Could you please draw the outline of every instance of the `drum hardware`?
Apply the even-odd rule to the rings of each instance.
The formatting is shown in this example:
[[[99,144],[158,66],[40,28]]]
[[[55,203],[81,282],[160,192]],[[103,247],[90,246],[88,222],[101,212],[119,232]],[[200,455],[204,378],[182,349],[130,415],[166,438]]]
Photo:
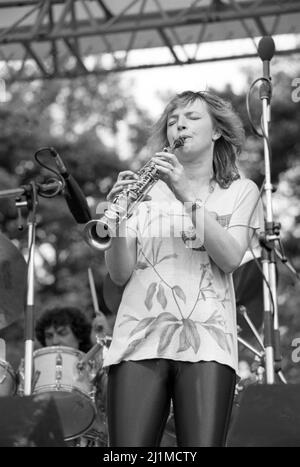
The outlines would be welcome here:
[[[97,353],[101,350],[103,346],[102,339],[97,342],[77,364],[77,368],[79,371],[83,371],[84,367],[85,368],[89,361],[93,360]]]
[[[88,362],[89,366],[89,370],[90,380],[92,384],[92,389],[90,393],[89,394],[94,403],[96,402],[96,388],[94,383],[97,373],[96,363],[95,360],[91,360]]]
[[[32,390],[34,391],[35,388],[39,379],[40,375],[40,371],[34,371],[32,382]]]
[[[24,377],[25,379],[24,370],[24,358],[22,358],[18,369],[18,383],[17,394],[20,396],[24,396]]]
[[[7,368],[5,368],[5,370],[2,375],[1,377],[0,375],[0,384],[3,384],[5,380],[7,380],[8,373],[7,372]]]
[[[258,273],[258,268],[261,269],[261,263],[260,252],[255,250],[251,253],[256,257],[251,260],[246,259],[243,263],[233,274],[233,278],[236,297],[237,320],[239,332],[238,330],[238,342],[249,349],[254,356],[254,360],[253,365],[256,376],[256,384],[267,383],[266,364],[266,349],[263,340],[258,331],[263,324],[264,320],[264,300],[263,289],[261,283],[261,277]],[[286,379],[281,370],[280,365],[276,364],[274,368],[276,374],[282,383],[287,383]],[[259,346],[258,350],[247,342],[250,337],[255,338]],[[283,262],[288,268],[298,279],[299,275],[290,265],[288,261]],[[274,253],[278,254],[276,248]],[[244,327],[244,322],[248,325]]]
[[[2,376],[0,378],[0,384],[3,384],[4,382],[7,378],[7,372],[4,372]]]
[[[237,309],[243,316],[250,328],[261,349],[261,351],[258,350],[250,344],[244,339],[238,336],[238,341],[247,348],[254,354],[255,367],[256,379],[256,384],[263,384],[265,381],[265,375],[266,371],[265,364],[265,348],[261,338],[258,332],[250,318],[248,314],[245,306],[237,306]],[[282,383],[287,384],[287,381],[279,367],[276,371]]]
[[[56,386],[57,390],[59,390],[61,386],[62,372],[62,356],[59,352],[56,357],[55,366],[55,378]]]

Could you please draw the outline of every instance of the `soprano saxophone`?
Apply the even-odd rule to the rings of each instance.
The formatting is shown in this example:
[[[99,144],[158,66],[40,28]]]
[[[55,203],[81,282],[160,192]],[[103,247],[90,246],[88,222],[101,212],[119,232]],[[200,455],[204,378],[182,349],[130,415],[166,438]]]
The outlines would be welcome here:
[[[113,200],[104,214],[100,218],[89,221],[84,225],[83,235],[88,244],[98,250],[104,251],[110,248],[113,236],[118,236],[120,224],[125,220],[129,218],[138,205],[143,201],[147,194],[153,186],[159,180],[158,170],[155,166],[154,162],[150,160],[137,172],[138,178],[131,186],[123,189]],[[184,137],[178,137],[169,149],[165,148],[164,151],[168,152],[184,145]]]

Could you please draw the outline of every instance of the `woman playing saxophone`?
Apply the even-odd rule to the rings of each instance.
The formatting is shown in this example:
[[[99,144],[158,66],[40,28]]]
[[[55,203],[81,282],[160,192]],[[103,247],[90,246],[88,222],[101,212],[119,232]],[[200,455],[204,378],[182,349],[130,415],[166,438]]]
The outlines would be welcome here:
[[[253,248],[257,242],[256,234],[263,225],[262,208],[257,187],[251,180],[240,178],[235,159],[242,149],[243,131],[241,122],[229,103],[212,93],[186,91],[174,97],[169,103],[157,123],[152,140],[152,149],[170,146],[179,138],[183,138],[184,144],[170,152],[158,151],[151,159],[159,178],[149,192],[151,199],[141,202],[130,218],[124,221],[122,235],[112,238],[110,248],[105,251],[106,265],[111,278],[117,285],[126,285],[118,311],[111,345],[104,360],[104,366],[108,368],[108,421],[110,446],[158,446],[168,415],[172,400],[178,446],[224,446],[235,388],[237,367],[237,335],[232,271],[239,266],[251,240]],[[109,201],[132,184],[138,183],[138,176],[130,171],[123,171],[108,196]]]

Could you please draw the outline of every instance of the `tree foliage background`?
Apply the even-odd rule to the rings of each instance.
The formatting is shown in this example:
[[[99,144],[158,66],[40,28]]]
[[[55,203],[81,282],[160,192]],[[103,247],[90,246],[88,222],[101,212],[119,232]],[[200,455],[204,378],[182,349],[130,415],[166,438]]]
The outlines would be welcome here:
[[[16,188],[31,181],[44,182],[52,176],[36,163],[33,156],[38,148],[52,145],[61,156],[86,195],[93,213],[99,201],[104,199],[121,169],[130,167],[135,170],[143,161],[143,151],[152,123],[151,117],[134,100],[134,89],[124,88],[120,75],[110,75],[104,78],[88,77],[72,80],[23,83],[13,83],[7,87],[8,101],[0,104],[0,190]],[[80,306],[92,318],[93,309],[87,274],[88,267],[92,268],[96,284],[100,306],[105,313],[110,313],[103,299],[102,284],[105,274],[104,255],[93,250],[83,240],[81,232],[71,215],[62,196],[51,199],[39,198],[38,211],[35,298],[36,317],[47,307],[64,304]],[[299,130],[300,114],[300,103],[292,99],[293,88],[292,83],[298,72],[289,73],[278,70],[273,79],[272,120],[270,136],[272,149],[272,180],[277,189],[273,199],[275,217],[282,225],[281,233],[286,254],[300,270],[299,226],[300,134]],[[282,368],[289,382],[300,382],[300,363],[292,361],[293,339],[300,336],[300,314],[299,284],[285,266],[278,264],[278,289],[279,317],[283,358]],[[235,94],[229,85],[221,94],[232,103],[243,119],[247,135],[246,145],[239,163],[244,173],[259,185],[263,182],[264,165],[262,140],[252,134],[246,113],[245,94]],[[27,230],[18,231],[14,199],[0,199],[0,227],[3,233],[15,243],[22,254],[26,255],[27,243]],[[8,348],[7,359],[16,369],[24,352],[23,333],[24,315],[0,333],[7,340]],[[126,146],[130,148],[133,156],[124,159],[125,146],[120,141],[120,126],[125,124],[128,138]],[[262,324],[262,303],[256,303],[253,317],[257,323]],[[260,102],[258,96],[253,95],[254,120],[259,121]],[[246,330],[247,324],[239,321],[250,343],[257,345],[251,333]],[[241,355],[251,362],[254,356],[241,346]],[[253,77],[250,71],[244,70],[249,76],[249,84]],[[23,208],[25,227],[27,213]],[[162,96],[162,100],[167,100],[169,96]]]

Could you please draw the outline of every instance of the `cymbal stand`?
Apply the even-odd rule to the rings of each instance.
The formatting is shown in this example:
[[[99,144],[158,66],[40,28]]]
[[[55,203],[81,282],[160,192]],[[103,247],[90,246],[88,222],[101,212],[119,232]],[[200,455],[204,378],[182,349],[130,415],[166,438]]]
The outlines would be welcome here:
[[[239,310],[243,316],[248,325],[252,331],[259,345],[262,350],[260,351],[254,347],[245,340],[238,335],[238,341],[252,352],[255,356],[255,360],[258,364],[256,371],[257,377],[257,382],[263,385],[265,377],[265,348],[262,340],[258,332],[250,318],[247,312],[246,307],[242,306],[239,306]],[[281,381],[285,384],[288,383],[279,366],[276,368],[276,372]]]

